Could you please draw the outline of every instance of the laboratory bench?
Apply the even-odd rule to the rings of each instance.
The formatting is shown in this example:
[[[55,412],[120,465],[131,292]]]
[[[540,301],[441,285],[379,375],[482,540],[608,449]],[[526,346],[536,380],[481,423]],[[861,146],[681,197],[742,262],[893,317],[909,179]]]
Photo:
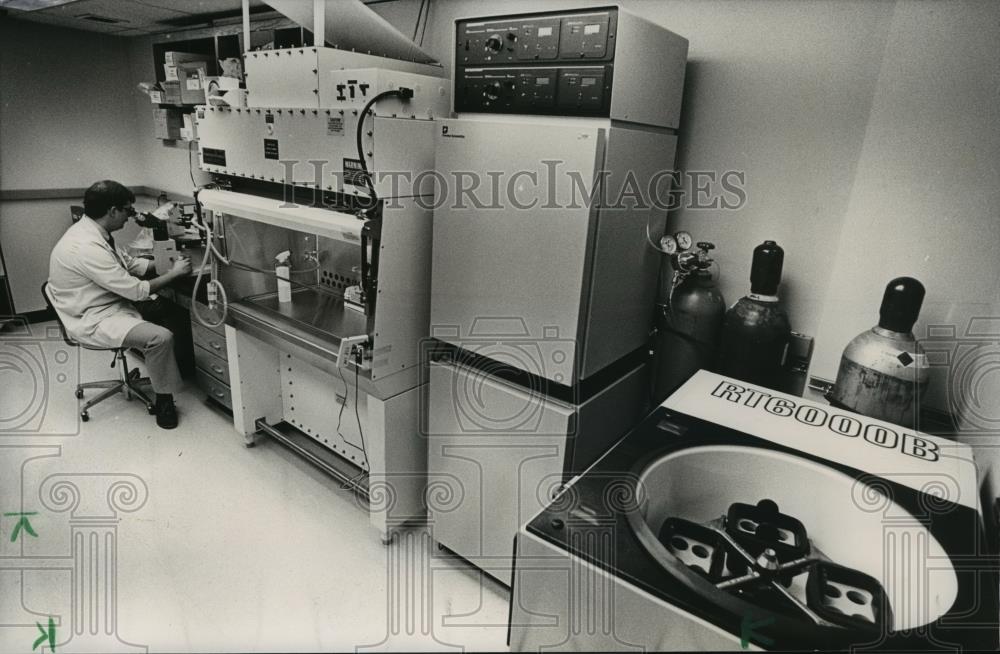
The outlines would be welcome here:
[[[185,353],[181,351],[181,340],[175,335],[175,345],[179,362],[183,356],[191,356],[189,371],[182,370],[186,378],[192,375],[198,387],[205,392],[209,399],[231,411],[232,405],[225,333],[223,325],[213,327],[205,326],[192,315],[192,304],[198,304],[197,309],[200,315],[211,315],[207,302],[204,283],[200,288],[197,297],[193,296],[194,277],[190,277],[171,286],[163,294],[182,310],[188,321],[190,346]]]
[[[206,284],[210,277],[206,273],[195,297],[194,290],[196,272],[204,257],[204,247],[186,247],[179,251],[191,260],[193,271],[189,276],[175,282],[158,292],[157,296],[168,302],[160,302],[166,314],[166,326],[173,331],[175,339],[175,353],[182,376],[190,383],[196,384],[215,405],[231,411],[232,406],[224,326],[210,327],[202,325],[192,314],[192,305],[197,303],[198,314],[205,316],[213,315],[207,306]],[[130,221],[116,236],[119,243],[126,244],[132,243],[141,228]],[[145,198],[137,198],[135,205],[139,211],[155,209],[155,200],[151,203]]]

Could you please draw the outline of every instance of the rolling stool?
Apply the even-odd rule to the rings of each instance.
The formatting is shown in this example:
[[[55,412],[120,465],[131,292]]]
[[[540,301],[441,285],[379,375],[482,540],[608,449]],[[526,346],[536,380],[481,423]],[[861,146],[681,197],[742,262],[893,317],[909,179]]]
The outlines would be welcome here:
[[[128,364],[124,347],[113,348],[93,347],[79,343],[70,338],[61,319],[55,310],[48,295],[47,282],[42,284],[41,291],[47,306],[56,317],[64,341],[70,346],[97,351],[110,351],[114,353],[111,365],[112,369],[119,363],[119,379],[78,383],[75,394],[78,399],[84,398],[84,389],[100,388],[105,390],[95,397],[86,401],[80,413],[81,420],[85,422],[89,420],[88,409],[120,392],[124,393],[126,400],[131,400],[133,395],[143,400],[149,413],[155,414],[155,405],[147,393],[138,386],[142,384],[149,385],[149,377],[140,377],[138,367],[129,371]]]

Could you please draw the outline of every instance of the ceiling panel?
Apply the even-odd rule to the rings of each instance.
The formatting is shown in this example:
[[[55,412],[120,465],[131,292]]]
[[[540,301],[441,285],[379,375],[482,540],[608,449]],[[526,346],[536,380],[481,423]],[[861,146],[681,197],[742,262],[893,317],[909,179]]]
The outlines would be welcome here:
[[[187,18],[199,16],[210,17],[228,12],[240,12],[242,5],[241,0],[76,0],[67,4],[28,12],[11,9],[10,15],[16,18],[77,29],[126,36],[134,36],[165,31],[171,29],[183,29],[192,24]],[[80,15],[89,15],[119,21],[111,23],[82,19]],[[250,8],[267,7],[263,0],[250,0]]]
[[[183,13],[173,10],[159,7],[132,0],[125,1],[119,0],[82,0],[78,2],[34,12],[34,16],[46,15],[76,18],[82,15],[90,15],[123,21],[117,24],[126,27],[136,27],[155,24],[159,21],[174,18]],[[80,20],[84,24],[92,21]]]

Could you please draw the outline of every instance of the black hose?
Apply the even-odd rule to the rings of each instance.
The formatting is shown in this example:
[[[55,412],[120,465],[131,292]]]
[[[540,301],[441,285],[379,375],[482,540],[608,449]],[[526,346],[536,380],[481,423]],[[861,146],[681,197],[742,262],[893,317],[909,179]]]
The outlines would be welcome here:
[[[378,198],[370,172],[368,168],[362,142],[365,121],[369,111],[378,101],[389,97],[396,96],[405,100],[413,97],[413,90],[405,87],[384,91],[373,96],[366,104],[359,115],[356,132],[356,142],[357,152],[371,200],[369,209],[374,209],[378,202]]]

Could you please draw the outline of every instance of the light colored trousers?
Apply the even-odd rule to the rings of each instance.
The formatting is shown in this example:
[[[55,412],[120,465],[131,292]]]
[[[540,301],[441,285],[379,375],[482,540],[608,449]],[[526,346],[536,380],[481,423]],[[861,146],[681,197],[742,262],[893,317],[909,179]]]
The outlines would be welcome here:
[[[123,341],[123,347],[139,349],[144,353],[146,365],[154,392],[161,394],[172,394],[178,392],[182,385],[181,377],[175,358],[173,345],[174,337],[171,331],[166,328],[147,321],[137,325],[130,330]]]

